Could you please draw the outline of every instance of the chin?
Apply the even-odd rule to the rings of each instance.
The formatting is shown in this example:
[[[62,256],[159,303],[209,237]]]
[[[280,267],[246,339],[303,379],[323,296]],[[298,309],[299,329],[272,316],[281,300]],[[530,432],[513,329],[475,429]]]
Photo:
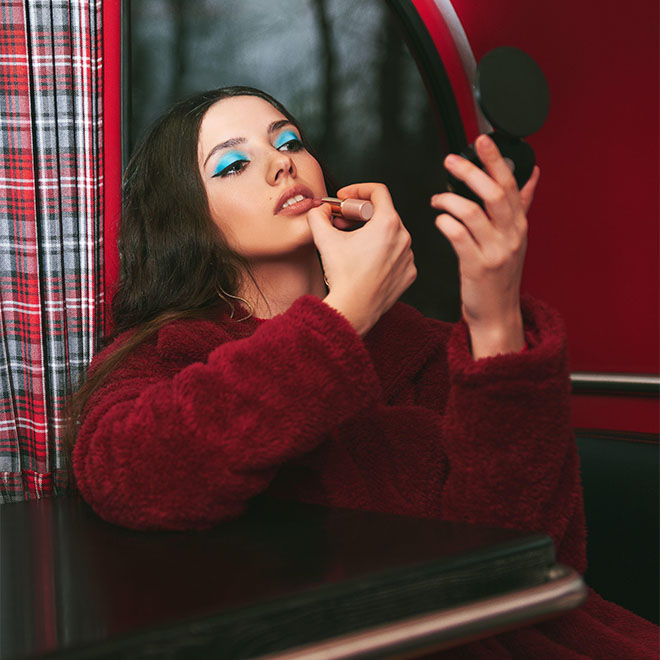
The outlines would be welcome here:
[[[316,247],[310,230],[308,230],[307,235],[296,237],[296,239],[275,245],[265,250],[263,245],[260,249],[252,250],[248,252],[243,251],[238,253],[248,260],[257,261],[281,260],[289,257],[293,258],[309,251],[316,253]]]
[[[300,229],[290,235],[290,240],[286,240],[286,245],[283,246],[283,252],[290,251],[295,251],[310,246],[314,246],[313,235],[305,217],[303,215],[302,220],[303,224],[299,225],[296,229]]]

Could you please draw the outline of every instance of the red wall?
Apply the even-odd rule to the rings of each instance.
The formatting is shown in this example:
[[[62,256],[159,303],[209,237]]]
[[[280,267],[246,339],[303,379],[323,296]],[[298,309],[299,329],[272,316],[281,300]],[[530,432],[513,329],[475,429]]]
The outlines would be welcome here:
[[[658,3],[654,0],[643,0],[627,11],[620,2],[576,2],[500,0],[488,4],[454,0],[454,5],[464,25],[477,59],[495,45],[518,46],[533,55],[547,75],[553,101],[546,126],[529,140],[535,148],[543,176],[531,218],[530,248],[525,285],[564,311],[569,327],[572,359],[575,370],[658,373],[659,321],[658,234],[658,143]]]
[[[660,281],[658,267],[659,230],[658,89],[659,10],[657,0],[641,0],[628,8],[612,0],[597,3],[553,0],[501,0],[476,3],[470,0],[453,0],[453,5],[463,25],[477,60],[490,49],[503,45],[515,46],[529,52],[545,71],[551,91],[551,110],[544,128],[528,140],[535,149],[542,176],[530,216],[530,241],[523,288],[558,307],[567,322],[572,371],[631,372],[658,374],[660,335]],[[660,413],[658,400],[576,396],[574,402],[576,426],[658,432]],[[434,0],[414,0],[442,53],[450,52],[445,31],[438,26]],[[456,72],[452,73],[455,90],[462,96],[464,85]],[[474,119],[465,114],[468,137],[474,139]]]

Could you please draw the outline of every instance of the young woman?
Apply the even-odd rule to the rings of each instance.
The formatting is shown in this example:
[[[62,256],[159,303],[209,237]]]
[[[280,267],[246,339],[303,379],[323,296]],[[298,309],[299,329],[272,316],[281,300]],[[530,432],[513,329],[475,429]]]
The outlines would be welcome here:
[[[270,96],[249,88],[224,88],[181,102],[160,120],[136,152],[126,172],[120,245],[122,277],[113,303],[117,339],[96,358],[76,401],[73,464],[78,489],[99,515],[112,522],[137,529],[202,529],[242,514],[249,499],[259,494],[317,503],[538,530],[553,536],[559,561],[585,571],[585,533],[577,454],[569,419],[569,383],[562,322],[551,309],[519,294],[527,232],[526,213],[539,177],[538,167],[521,192],[492,142],[484,135],[475,143],[486,173],[460,158],[447,157],[446,166],[483,198],[485,209],[451,193],[435,195],[430,204],[440,212],[435,223],[453,245],[460,262],[463,317],[455,326],[426,318],[397,300],[416,278],[409,237],[383,184],[363,183],[340,189],[337,196],[372,200],[374,217],[354,232],[313,201],[327,194],[324,174],[291,115]],[[592,594],[581,609],[553,621],[468,645],[440,657],[483,658],[655,658],[656,627]]]

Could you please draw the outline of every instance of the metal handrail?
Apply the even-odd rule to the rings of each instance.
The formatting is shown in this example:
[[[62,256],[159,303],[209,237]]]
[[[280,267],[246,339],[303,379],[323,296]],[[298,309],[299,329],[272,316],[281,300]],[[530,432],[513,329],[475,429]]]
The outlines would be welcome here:
[[[597,394],[621,394],[647,396],[660,396],[660,375],[646,374],[618,373],[574,372],[571,375],[572,392],[578,394],[590,393]]]

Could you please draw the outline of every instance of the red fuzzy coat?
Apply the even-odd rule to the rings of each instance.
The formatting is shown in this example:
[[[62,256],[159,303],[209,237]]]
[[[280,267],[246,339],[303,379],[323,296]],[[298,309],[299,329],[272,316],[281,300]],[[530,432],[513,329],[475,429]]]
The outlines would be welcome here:
[[[172,322],[130,355],[91,400],[74,449],[74,472],[82,495],[105,520],[137,529],[201,529],[242,514],[249,498],[266,490],[277,496],[330,505],[542,531],[554,538],[558,561],[585,572],[585,530],[577,452],[570,425],[568,368],[562,323],[552,310],[528,298],[523,305],[528,351],[474,361],[471,357],[466,326],[427,319],[406,305],[396,304],[362,340],[342,316],[316,298],[305,295],[285,313],[267,321],[191,320]],[[437,654],[441,658],[576,660],[580,657],[619,660],[657,659],[657,627],[593,594],[579,609],[557,619]]]

